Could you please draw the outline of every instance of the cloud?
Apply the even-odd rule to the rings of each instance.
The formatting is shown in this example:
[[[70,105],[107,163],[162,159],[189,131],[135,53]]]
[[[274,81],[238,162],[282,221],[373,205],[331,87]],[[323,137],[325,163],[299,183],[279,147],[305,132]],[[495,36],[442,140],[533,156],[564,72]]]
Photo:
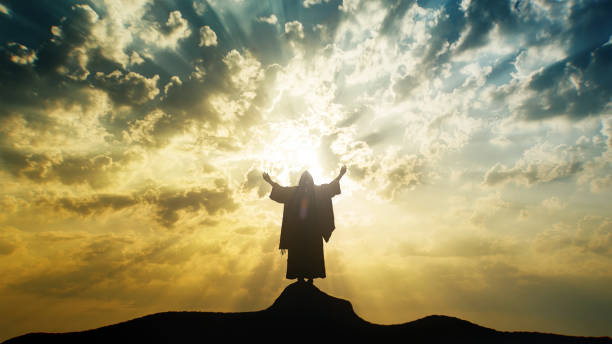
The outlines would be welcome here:
[[[420,78],[415,75],[407,74],[395,80],[394,81],[392,87],[393,91],[398,95],[399,99],[403,99],[407,97],[411,92],[413,90],[418,87],[421,83]]]
[[[200,41],[199,45],[200,47],[204,46],[206,47],[213,46],[217,46],[217,36],[215,32],[207,25],[200,27]]]
[[[494,186],[500,184],[504,184],[511,181],[518,185],[531,185],[537,183],[543,183],[550,182],[577,174],[578,172],[582,171],[582,163],[578,162],[573,162],[569,163],[563,163],[559,165],[521,164],[512,168],[508,168],[501,164],[497,164],[487,171],[484,178],[485,185]]]
[[[203,2],[197,1],[193,1],[192,6],[194,10],[197,14],[201,16],[204,15],[205,12],[207,7],[205,3]]]
[[[464,32],[458,42],[456,49],[457,53],[485,45],[488,41],[488,33],[492,30],[496,23],[503,28],[512,27],[516,26],[516,17],[512,12],[511,2],[507,1],[501,1],[493,3],[487,1],[477,0],[469,1],[469,6],[466,11],[467,23],[467,31]]]
[[[35,201],[40,206],[49,206],[55,209],[73,213],[84,217],[109,213],[113,214],[129,208],[142,207],[149,205],[153,206],[158,223],[169,228],[179,221],[184,213],[196,214],[205,209],[207,216],[214,216],[221,213],[228,213],[236,210],[239,206],[234,200],[232,191],[224,181],[215,179],[215,186],[211,188],[199,187],[182,190],[162,190],[151,188],[142,190],[128,194],[95,194],[84,197],[43,197]]]
[[[330,1],[328,0],[302,0],[302,6],[306,8],[308,8],[315,5],[321,4],[323,1],[328,2]]]
[[[612,45],[604,45],[593,50],[555,63],[532,75],[525,87],[525,92],[529,95],[523,99],[517,96],[519,103],[517,110],[518,114],[522,117],[529,120],[536,120],[559,116],[567,116],[572,119],[577,120],[589,116],[601,114],[609,107],[610,100],[609,95],[612,90],[612,82],[601,75],[612,67]]]
[[[529,186],[539,183],[546,183],[564,179],[576,175],[583,170],[584,163],[580,158],[579,152],[574,148],[564,145],[553,146],[548,144],[541,144],[533,147],[524,153],[523,157],[512,167],[507,167],[499,163],[496,164],[487,171],[484,177],[483,184],[490,186],[502,185],[509,182],[513,182],[517,185],[522,185]]]
[[[608,176],[596,178],[590,183],[591,191],[596,192],[603,192],[612,188],[612,175],[608,175]]]
[[[304,31],[302,23],[298,21],[289,21],[291,22],[286,22],[284,26],[286,37],[287,35],[288,39],[293,41],[300,40],[304,38]]]
[[[568,253],[567,250],[574,250],[573,256],[581,254],[593,254],[608,257],[612,257],[612,222],[608,217],[592,216],[586,216],[580,219],[576,225],[571,225],[560,223],[556,225],[551,229],[541,232],[534,240],[533,244],[536,249],[545,252],[555,251]]]
[[[134,72],[122,73],[119,69],[107,74],[98,72],[93,83],[98,87],[106,91],[114,102],[121,105],[128,105],[132,104],[139,105],[153,99],[159,94],[159,90],[156,85],[159,79],[158,75],[148,78]]]
[[[131,196],[107,194],[100,194],[89,198],[81,199],[65,198],[60,198],[56,200],[41,200],[41,202],[53,204],[55,208],[76,213],[83,216],[103,213],[109,210],[116,211],[131,207],[137,204],[139,201]]]
[[[553,197],[548,198],[543,200],[541,204],[545,208],[550,212],[559,210],[564,209],[567,205],[566,203],[562,201],[558,198],[553,196]]]
[[[266,23],[272,25],[276,24],[278,23],[278,19],[275,14],[270,14],[269,16],[265,17],[259,17],[256,19],[260,22]]]
[[[37,58],[36,52],[27,48],[27,47],[21,44],[13,42],[8,42],[7,46],[10,57],[11,62],[22,65],[32,64]]]
[[[139,65],[145,62],[145,60],[135,51],[134,50],[130,56],[129,64],[132,65]]]
[[[368,186],[368,190],[372,190],[373,194],[385,200],[395,200],[401,191],[414,188],[425,183],[429,177],[428,160],[421,154],[410,154],[392,145],[386,147],[376,154],[373,147],[379,143],[380,138],[374,133],[363,138],[355,139],[353,129],[341,129],[331,135],[323,136],[319,145],[319,157],[324,166],[335,169],[340,163],[348,166],[350,178]]]
[[[2,63],[2,75],[3,81],[0,85],[0,99],[4,105],[0,112],[9,113],[17,109],[23,110],[25,104],[32,106],[41,105],[47,99],[72,97],[78,98],[79,94],[70,83],[65,83],[66,77],[76,80],[80,80],[89,73],[86,68],[87,59],[82,58],[85,44],[88,39],[94,21],[97,15],[87,5],[82,6],[74,6],[70,15],[62,24],[62,38],[56,38],[40,47],[24,50],[18,45],[11,45],[10,49],[5,49],[1,55]],[[23,62],[18,64],[11,60]],[[57,87],[63,84],[63,88]]]
[[[426,177],[425,168],[425,162],[423,158],[415,155],[402,155],[396,156],[390,155],[381,162],[381,166],[384,180],[382,189],[379,193],[383,198],[392,200],[396,197],[399,191],[407,188],[411,188],[424,183]]]
[[[37,183],[44,183],[52,181],[57,181],[67,185],[87,184],[95,189],[103,188],[109,185],[113,182],[112,176],[121,169],[120,163],[124,163],[130,160],[130,157],[126,155],[94,154],[87,156],[75,156],[69,155],[57,157],[51,157],[44,154],[26,153],[14,150],[6,149],[0,151],[0,158],[4,163],[4,170],[16,177],[26,178]]]
[[[176,49],[180,40],[184,40],[191,35],[191,30],[186,19],[183,18],[181,12],[176,10],[169,13],[168,19],[165,24],[154,23],[150,28],[141,34],[141,38],[147,43],[156,45],[160,48],[165,48]]]
[[[548,46],[548,50],[540,47],[538,51],[560,51],[552,56],[557,58],[550,63],[551,56],[534,55],[532,68],[534,72],[518,80],[518,88],[508,87],[502,93],[509,104],[511,111],[521,119],[538,120],[561,116],[576,120],[605,113],[609,108],[612,85],[608,79],[602,77],[602,73],[612,67],[612,46],[607,43],[612,33],[612,26],[603,14],[612,11],[612,6],[608,2],[594,1],[580,1],[571,4],[567,23],[560,24],[560,19],[546,16],[536,10],[539,6],[529,5],[526,9],[527,17],[516,17],[525,9],[511,11],[516,18],[507,22],[507,33],[521,34],[525,37],[538,37],[533,41],[528,41],[527,47]],[[523,69],[527,53],[520,52],[515,63],[518,69]],[[552,13],[559,11],[563,4],[550,4]],[[500,2],[495,6],[506,6],[507,2]],[[567,44],[555,44],[555,42],[570,42]]]
[[[146,146],[161,146],[165,145],[167,141],[167,137],[164,137],[163,126],[169,126],[170,116],[160,110],[155,110],[145,115],[143,119],[138,119],[128,123],[127,129],[123,131],[123,138],[129,143],[135,143],[142,144]]]
[[[420,152],[424,155],[431,158],[440,158],[443,154],[447,154],[459,150],[468,143],[470,139],[478,129],[482,127],[482,121],[459,113],[451,113],[442,115],[431,120],[426,127],[419,130],[426,130],[426,132],[414,132],[414,128],[406,129],[404,136],[416,141],[416,137],[420,136],[422,141],[420,148]]]
[[[412,5],[416,3],[416,0],[387,0],[382,2],[389,8],[383,21],[381,25],[380,32],[385,35],[391,34],[397,32],[396,28],[397,23],[401,21],[406,13]]]
[[[180,133],[187,128],[199,128],[206,131],[202,133],[204,139],[217,137],[213,142],[219,149],[234,150],[241,145],[235,136],[221,135],[216,135],[211,128],[219,129],[222,125],[227,130],[241,130],[249,123],[253,123],[262,114],[259,106],[263,106],[269,100],[267,87],[274,77],[275,71],[273,67],[264,70],[261,63],[247,50],[239,51],[233,48],[219,60],[214,61],[207,66],[205,70],[196,65],[197,75],[193,74],[179,83],[177,79],[172,78],[170,83],[165,88],[165,95],[159,109],[169,115],[156,123],[154,133],[156,140],[162,142],[176,133]],[[207,70],[214,70],[214,73],[207,73]]]
[[[254,169],[249,170],[245,176],[245,180],[242,184],[241,189],[245,192],[249,192],[252,190],[256,190],[258,197],[262,197],[266,195],[271,189],[269,185],[263,180],[261,171],[257,169],[253,168]]]
[[[612,3],[605,1],[577,1],[572,4],[567,24],[569,28],[566,34],[569,39],[568,52],[569,56],[583,55],[600,47],[607,42],[612,34],[612,24],[609,19],[608,14],[612,12]]]
[[[29,204],[24,200],[11,195],[5,195],[0,198],[0,207],[4,210],[0,215],[0,221],[7,220],[5,219],[9,218],[18,211],[28,208]]]
[[[444,62],[448,59],[450,46],[458,40],[466,22],[466,18],[460,8],[460,3],[457,1],[448,1],[442,8],[435,24],[430,31],[431,37],[428,41],[428,45],[422,60],[424,64],[435,66]]]
[[[215,188],[195,188],[191,190],[183,191],[166,191],[156,192],[152,190],[144,194],[144,198],[147,202],[156,206],[156,215],[159,222],[166,227],[172,227],[180,218],[179,212],[187,212],[196,213],[203,209],[210,215],[214,215],[220,212],[231,212],[236,210],[238,206],[234,201],[231,191],[225,181],[221,180],[215,180]]]
[[[223,59],[223,61],[227,66],[230,73],[229,78],[236,89],[244,92],[247,91],[253,92],[257,86],[257,83],[263,79],[263,71],[261,67],[261,63],[247,51],[243,54],[236,50],[231,50]]]

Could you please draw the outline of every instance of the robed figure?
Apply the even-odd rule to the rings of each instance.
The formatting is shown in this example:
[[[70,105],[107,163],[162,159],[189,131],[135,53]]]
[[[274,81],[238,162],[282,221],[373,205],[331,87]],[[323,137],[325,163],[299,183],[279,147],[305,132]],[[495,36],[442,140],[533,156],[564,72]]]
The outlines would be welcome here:
[[[306,278],[310,284],[314,278],[326,278],[323,248],[323,241],[328,242],[335,227],[332,200],[333,196],[341,193],[339,182],[341,178],[346,172],[346,167],[343,166],[338,176],[329,184],[315,185],[312,177],[307,170],[303,173],[297,186],[289,187],[284,187],[273,181],[267,173],[263,174],[263,179],[273,187],[269,198],[273,200],[284,204],[279,249],[288,253],[286,278],[302,281]]]

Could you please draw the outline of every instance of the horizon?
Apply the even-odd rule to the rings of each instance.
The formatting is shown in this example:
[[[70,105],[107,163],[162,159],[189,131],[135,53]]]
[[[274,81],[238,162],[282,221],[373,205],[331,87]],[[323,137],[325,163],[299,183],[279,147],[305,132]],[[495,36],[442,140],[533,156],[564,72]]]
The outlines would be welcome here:
[[[349,168],[333,201],[336,229],[324,248],[327,277],[313,281],[323,292],[350,301],[361,318],[379,324],[404,323],[434,314],[452,316],[501,331],[533,331],[582,336],[612,336],[612,74],[612,2],[593,0],[512,0],[492,2],[476,0],[303,0],[297,1],[103,0],[36,2],[9,0],[0,3],[0,249],[0,341],[30,332],[63,332],[89,329],[163,311],[243,312],[267,308],[292,280],[285,279],[286,257],[278,249],[283,207],[269,198],[271,187],[261,178],[264,171],[283,186],[296,185],[302,172],[308,169],[317,185],[332,181],[344,164]]]

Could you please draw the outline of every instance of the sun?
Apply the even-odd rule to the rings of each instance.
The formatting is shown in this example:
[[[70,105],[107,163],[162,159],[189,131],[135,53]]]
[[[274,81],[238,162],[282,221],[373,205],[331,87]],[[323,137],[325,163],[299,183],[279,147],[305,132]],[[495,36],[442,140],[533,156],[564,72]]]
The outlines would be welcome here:
[[[297,182],[294,177],[307,169],[313,177],[316,184],[326,183],[324,172],[320,164],[320,160],[318,155],[320,136],[313,134],[313,130],[306,126],[302,126],[295,122],[286,122],[279,125],[275,125],[272,134],[264,145],[264,148],[259,157],[260,170],[270,173],[280,183],[284,185],[289,185]]]

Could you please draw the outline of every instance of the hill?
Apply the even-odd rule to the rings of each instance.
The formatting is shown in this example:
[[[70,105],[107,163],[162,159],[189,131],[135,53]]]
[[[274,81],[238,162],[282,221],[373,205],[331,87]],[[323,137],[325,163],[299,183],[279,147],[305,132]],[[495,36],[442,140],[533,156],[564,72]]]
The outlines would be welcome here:
[[[443,342],[464,343],[612,343],[611,338],[577,337],[528,332],[502,332],[487,328],[453,317],[434,315],[410,322],[394,325],[380,325],[367,322],[355,314],[349,301],[333,297],[324,293],[309,283],[293,283],[288,286],[268,309],[254,312],[232,313],[197,312],[172,312],[158,313],[116,324],[86,331],[65,333],[32,333],[17,337],[4,342],[8,344],[23,343],[122,343],[126,342],[149,343],[184,343],[239,339],[276,341],[285,340],[306,340],[316,342],[332,339],[355,340],[384,340],[399,339],[410,342],[435,343]]]

